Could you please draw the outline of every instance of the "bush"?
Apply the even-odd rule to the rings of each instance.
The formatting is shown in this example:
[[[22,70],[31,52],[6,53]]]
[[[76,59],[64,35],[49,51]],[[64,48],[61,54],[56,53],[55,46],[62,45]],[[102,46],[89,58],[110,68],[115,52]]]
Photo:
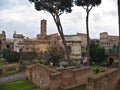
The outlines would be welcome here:
[[[106,61],[105,49],[98,44],[93,41],[92,41],[90,45],[90,62],[95,62],[95,64],[100,64]]]
[[[113,64],[113,68],[118,68],[119,66],[119,62],[114,62]]]
[[[96,71],[96,73],[103,72],[105,71],[105,68],[100,66],[95,66],[97,65],[93,66],[92,65],[92,69]]]
[[[65,59],[64,56],[64,51],[62,47],[58,46],[51,46],[47,49],[49,50],[46,52],[47,57],[46,55],[47,59],[47,60],[49,63],[52,62],[54,66],[58,66],[59,65],[59,61],[61,61]]]
[[[2,55],[2,56],[6,61],[10,63],[13,62],[18,62],[20,59],[20,54],[17,52],[9,50],[5,49],[7,50],[3,50]]]

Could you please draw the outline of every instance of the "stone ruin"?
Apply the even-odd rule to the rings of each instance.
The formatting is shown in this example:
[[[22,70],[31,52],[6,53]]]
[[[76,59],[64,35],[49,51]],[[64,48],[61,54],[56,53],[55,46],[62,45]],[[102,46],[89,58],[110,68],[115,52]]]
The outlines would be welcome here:
[[[28,79],[29,80],[30,80],[36,85],[44,90],[48,89],[51,90],[64,90],[77,86],[81,85],[86,84],[86,90],[120,90],[120,70],[118,69],[110,69],[104,72],[96,74],[95,73],[90,67],[86,67],[80,68],[75,67],[61,68],[63,69],[56,67],[58,68],[51,66],[46,66],[39,64],[35,64],[37,65],[33,65],[27,66],[26,72]]]
[[[32,65],[27,67],[26,73],[28,77],[28,80],[31,80],[34,84],[43,89],[58,90],[62,90],[67,89],[80,85],[86,84],[87,82],[87,78],[92,75],[94,74],[94,73],[91,68],[87,67],[81,68],[71,67],[62,69],[58,68],[54,68],[51,66],[47,67],[49,66],[40,65],[42,64],[38,64],[36,65]]]

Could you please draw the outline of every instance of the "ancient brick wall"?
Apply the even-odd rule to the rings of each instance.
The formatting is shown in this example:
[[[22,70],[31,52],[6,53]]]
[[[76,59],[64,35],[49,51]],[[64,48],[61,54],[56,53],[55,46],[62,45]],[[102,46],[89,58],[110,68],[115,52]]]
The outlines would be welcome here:
[[[82,85],[87,83],[87,78],[95,73],[88,67],[84,67],[86,68],[72,68],[64,69],[60,71],[62,73],[61,84],[61,88],[67,89],[75,86]]]
[[[26,73],[29,81],[30,79],[32,82],[43,90],[46,89],[55,90],[59,90],[60,86],[61,73],[54,70],[54,68],[51,68],[43,65],[37,64],[39,65],[35,65],[27,66]]]
[[[32,66],[28,66],[26,72],[27,75],[29,80],[31,80],[33,83],[42,88],[49,88],[50,83],[49,74],[50,76],[53,72],[54,74],[54,71],[48,68],[43,65],[30,65]]]
[[[51,90],[55,90],[66,89],[76,86],[80,85],[88,83],[87,82],[87,78],[92,75],[94,74],[92,70],[88,67],[84,68],[75,68],[77,67],[72,68],[58,69],[51,68],[43,65],[31,65],[33,66],[28,66],[26,70],[26,74],[27,74],[29,80],[30,80],[38,86],[42,88],[49,88]]]
[[[88,78],[87,89],[88,90],[120,90],[120,70],[118,69],[113,69],[109,70],[105,72],[98,74]]]

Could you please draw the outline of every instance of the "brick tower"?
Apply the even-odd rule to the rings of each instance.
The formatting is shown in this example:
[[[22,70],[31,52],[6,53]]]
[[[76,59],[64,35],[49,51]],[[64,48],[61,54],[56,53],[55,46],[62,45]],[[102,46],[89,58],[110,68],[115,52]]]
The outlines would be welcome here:
[[[37,39],[42,40],[46,39],[46,32],[47,20],[43,19],[42,21],[41,19],[40,27],[41,25],[40,31],[42,33],[37,35]]]

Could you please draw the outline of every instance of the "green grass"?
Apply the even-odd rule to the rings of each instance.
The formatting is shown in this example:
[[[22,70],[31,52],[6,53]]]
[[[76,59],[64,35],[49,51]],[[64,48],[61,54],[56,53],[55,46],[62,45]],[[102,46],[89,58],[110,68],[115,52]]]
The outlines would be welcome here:
[[[1,75],[0,76],[7,76],[13,74],[17,72],[16,70],[11,70],[7,71],[3,71]]]
[[[86,85],[80,85],[82,86],[78,86],[67,90],[86,90]]]
[[[0,57],[0,67],[7,65],[7,64],[4,59],[1,59]]]
[[[50,63],[46,60],[40,60],[40,63],[46,65],[48,65]]]
[[[101,66],[95,66],[97,65],[93,66],[92,67],[93,70],[99,70],[97,71],[101,72],[105,71],[105,68]]]
[[[5,66],[7,64],[3,63],[0,63],[0,67]]]
[[[118,68],[119,66],[119,62],[114,62],[113,64],[113,68]]]
[[[13,82],[5,84],[0,84],[0,90],[35,90],[36,87],[29,81],[27,80],[21,80],[19,81]]]

